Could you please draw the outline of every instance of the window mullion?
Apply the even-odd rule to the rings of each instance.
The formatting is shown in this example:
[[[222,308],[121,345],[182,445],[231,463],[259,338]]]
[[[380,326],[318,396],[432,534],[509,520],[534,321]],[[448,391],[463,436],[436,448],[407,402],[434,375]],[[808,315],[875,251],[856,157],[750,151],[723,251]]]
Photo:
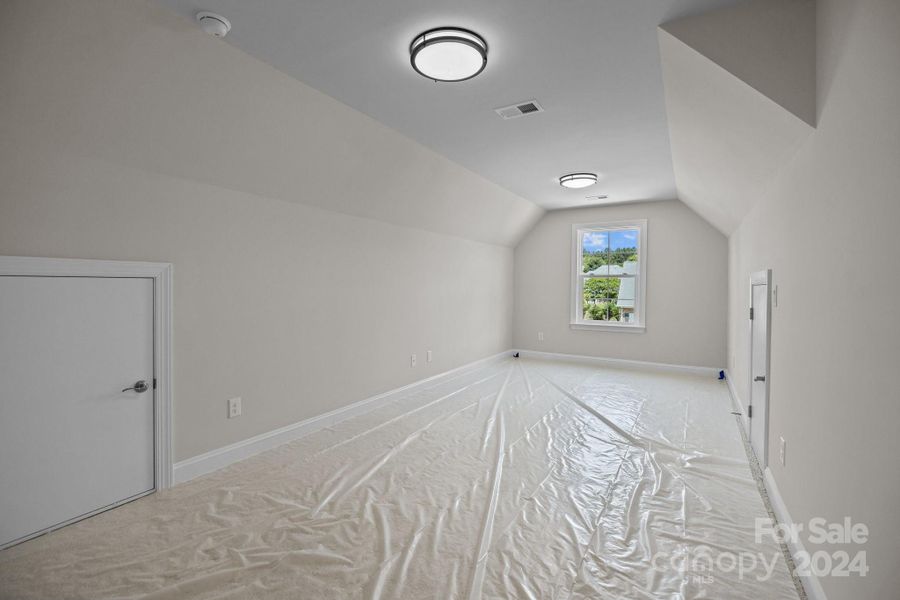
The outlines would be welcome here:
[[[573,323],[589,323],[601,326],[606,323],[619,322],[639,325],[643,324],[643,290],[644,246],[643,241],[645,221],[638,221],[633,224],[621,222],[609,226],[595,225],[576,226],[575,238],[576,248],[575,296]],[[630,255],[623,251],[628,248],[633,248],[637,257],[630,269],[634,273],[624,272],[613,274],[609,270],[624,271],[621,261],[628,262]],[[615,264],[612,249],[613,244],[617,246]],[[583,306],[593,306],[590,316]],[[617,298],[599,298],[595,296],[608,296],[613,293]],[[600,243],[606,246],[602,251],[595,250]],[[598,273],[585,273],[586,269],[596,270]],[[630,235],[621,236],[615,233],[623,231]],[[627,285],[627,297],[621,295]],[[598,280],[587,283],[587,279]],[[618,284],[609,283],[618,280]]]

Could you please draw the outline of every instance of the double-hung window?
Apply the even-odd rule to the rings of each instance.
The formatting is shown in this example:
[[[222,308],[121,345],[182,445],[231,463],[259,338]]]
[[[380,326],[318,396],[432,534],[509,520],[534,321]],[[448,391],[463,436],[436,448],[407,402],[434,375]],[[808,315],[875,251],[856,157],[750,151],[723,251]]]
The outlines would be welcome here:
[[[645,326],[646,254],[646,220],[573,225],[573,258],[571,328],[639,332],[643,331]]]

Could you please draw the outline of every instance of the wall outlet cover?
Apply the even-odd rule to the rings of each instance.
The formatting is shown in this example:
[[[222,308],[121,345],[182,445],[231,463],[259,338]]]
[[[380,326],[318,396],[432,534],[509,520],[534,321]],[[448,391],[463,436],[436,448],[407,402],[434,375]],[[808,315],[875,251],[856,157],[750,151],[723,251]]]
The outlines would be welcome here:
[[[229,399],[228,404],[228,418],[234,418],[240,416],[242,413],[242,402],[240,397],[237,397]]]

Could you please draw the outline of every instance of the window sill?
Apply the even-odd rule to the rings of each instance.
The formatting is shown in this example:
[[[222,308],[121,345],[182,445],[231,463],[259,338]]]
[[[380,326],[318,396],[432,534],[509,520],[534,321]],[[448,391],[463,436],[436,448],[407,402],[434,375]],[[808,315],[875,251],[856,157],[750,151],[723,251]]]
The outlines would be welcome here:
[[[626,333],[645,333],[645,326],[641,325],[617,325],[597,323],[576,322],[574,323],[570,323],[570,329],[576,330],[595,331],[602,331]]]

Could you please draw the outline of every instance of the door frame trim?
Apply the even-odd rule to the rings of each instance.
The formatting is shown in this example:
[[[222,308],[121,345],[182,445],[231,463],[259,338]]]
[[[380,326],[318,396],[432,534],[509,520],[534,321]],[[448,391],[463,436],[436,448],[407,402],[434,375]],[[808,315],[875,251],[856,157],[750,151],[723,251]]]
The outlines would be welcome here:
[[[119,278],[153,278],[154,310],[154,367],[156,382],[154,409],[154,478],[155,490],[167,489],[173,485],[172,419],[173,393],[172,315],[173,295],[173,264],[167,263],[8,256],[0,256],[0,276],[92,277]]]
[[[765,361],[766,381],[764,403],[765,401],[765,422],[763,426],[763,456],[756,456],[762,470],[768,466],[769,420],[771,379],[770,375],[771,353],[772,301],[772,269],[766,269],[751,273],[749,291],[749,307],[753,308],[753,286],[758,285],[766,285],[766,313],[767,317],[766,328],[766,354]],[[753,325],[752,320],[748,319],[749,331],[749,366],[748,370],[749,390],[748,406],[752,406],[753,400]],[[752,449],[752,433],[754,424],[752,417],[749,421],[748,437]]]

